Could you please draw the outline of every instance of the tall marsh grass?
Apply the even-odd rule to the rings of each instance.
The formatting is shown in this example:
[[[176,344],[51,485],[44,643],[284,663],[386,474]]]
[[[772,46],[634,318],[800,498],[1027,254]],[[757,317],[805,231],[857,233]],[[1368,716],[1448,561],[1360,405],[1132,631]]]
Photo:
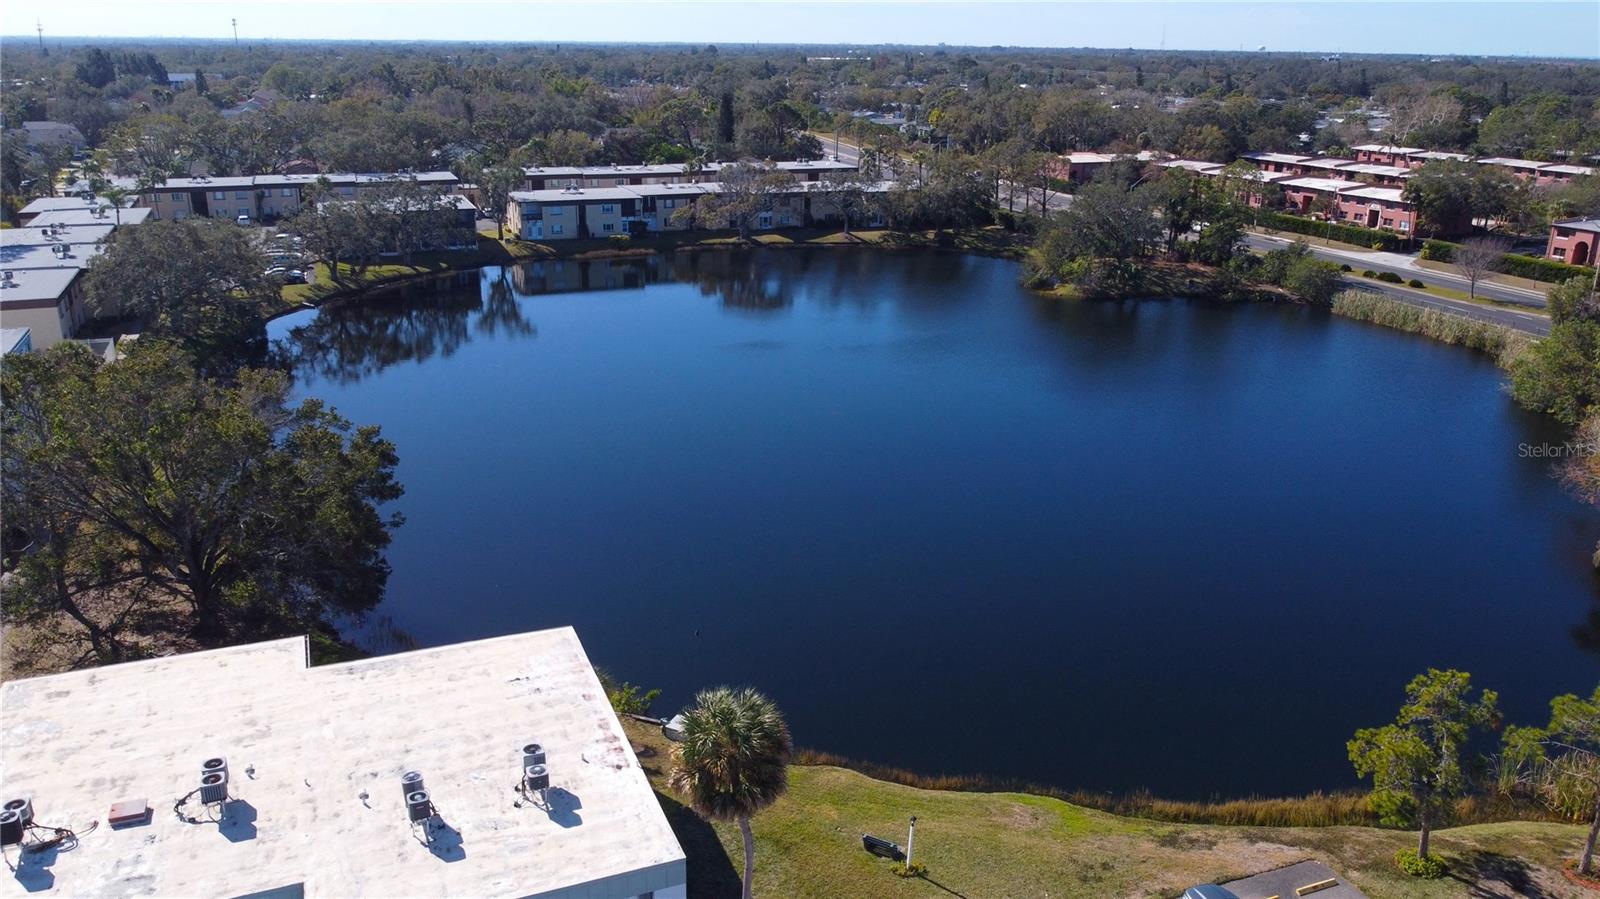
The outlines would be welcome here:
[[[1500,367],[1507,369],[1534,340],[1531,336],[1511,328],[1458,315],[1410,305],[1370,291],[1344,290],[1334,297],[1332,310],[1336,314],[1428,337],[1433,339],[1482,351],[1494,357]]]

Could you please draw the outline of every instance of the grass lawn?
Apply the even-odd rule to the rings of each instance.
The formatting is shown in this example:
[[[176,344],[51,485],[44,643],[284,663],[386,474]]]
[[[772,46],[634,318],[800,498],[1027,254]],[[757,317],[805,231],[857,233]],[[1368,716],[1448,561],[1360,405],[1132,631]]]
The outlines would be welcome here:
[[[1022,794],[929,791],[875,780],[840,767],[794,766],[788,795],[756,818],[756,894],[765,897],[970,897],[1172,897],[1192,884],[1229,879],[1313,857],[1327,863],[1375,899],[1390,897],[1576,897],[1582,894],[1554,870],[1562,858],[1579,851],[1584,833],[1578,826],[1532,823],[1489,824],[1436,832],[1433,847],[1451,865],[1451,876],[1439,881],[1418,881],[1401,874],[1392,863],[1395,850],[1415,844],[1415,834],[1359,827],[1253,828],[1170,824],[1115,816],[1044,797]],[[654,727],[627,720],[623,723],[688,857],[690,897],[737,897],[742,848],[735,825],[707,822],[681,804],[664,784],[671,766],[669,745]],[[864,831],[904,845],[908,815],[917,815],[916,859],[928,866],[927,880],[896,878],[889,862],[865,854],[859,842]]]
[[[1486,276],[1483,280],[1506,286],[1546,293],[1553,285],[1552,283],[1496,272]],[[1419,258],[1416,263],[1423,268],[1464,277],[1454,264]]]

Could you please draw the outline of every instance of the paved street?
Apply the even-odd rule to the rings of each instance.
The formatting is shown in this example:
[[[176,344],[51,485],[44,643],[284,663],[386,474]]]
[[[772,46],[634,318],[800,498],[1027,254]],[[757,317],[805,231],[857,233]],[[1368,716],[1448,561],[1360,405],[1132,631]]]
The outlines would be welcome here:
[[[1408,279],[1416,278],[1427,284],[1463,291],[1468,291],[1468,280],[1458,275],[1426,268],[1418,265],[1415,257],[1397,253],[1373,251],[1369,252],[1353,251],[1318,245],[1314,237],[1307,236],[1303,238],[1316,257],[1341,264],[1349,264],[1357,270],[1391,271]],[[1478,296],[1500,302],[1517,304],[1542,309],[1546,301],[1544,293],[1487,281],[1480,281],[1476,290]],[[1292,239],[1253,233],[1246,233],[1245,244],[1253,249],[1268,251],[1281,248],[1290,244]]]

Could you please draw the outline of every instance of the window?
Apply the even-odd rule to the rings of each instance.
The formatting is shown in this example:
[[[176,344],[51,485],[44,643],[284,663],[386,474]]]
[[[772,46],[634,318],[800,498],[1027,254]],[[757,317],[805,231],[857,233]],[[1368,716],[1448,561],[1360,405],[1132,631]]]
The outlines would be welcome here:
[[[213,200],[226,200],[226,192],[222,191],[216,191],[211,194]]]
[[[558,217],[564,215],[564,208],[560,207],[555,207],[547,210],[549,215],[553,217]]]
[[[1399,230],[1404,231],[1410,231],[1410,221],[1402,220],[1399,224]]]
[[[185,194],[181,192],[174,192],[170,194],[170,199],[173,201],[181,201],[185,198]]]
[[[286,198],[295,196],[295,190],[292,188],[282,188],[280,191],[280,196]]]
[[[1552,257],[1558,259],[1565,259],[1566,255],[1566,249],[1558,247],[1552,250]]]
[[[551,229],[551,233],[554,235],[559,235],[565,232],[562,224],[552,224]]]
[[[613,204],[602,204],[601,209],[602,214],[614,214],[616,210],[616,206]]]
[[[602,226],[602,230],[605,232],[610,232],[614,230],[614,223],[604,223]]]
[[[1393,227],[1394,223],[1394,219],[1391,217],[1386,217],[1382,219],[1382,226],[1387,227]]]
[[[235,192],[235,199],[248,199],[250,196],[250,192],[242,190]]]

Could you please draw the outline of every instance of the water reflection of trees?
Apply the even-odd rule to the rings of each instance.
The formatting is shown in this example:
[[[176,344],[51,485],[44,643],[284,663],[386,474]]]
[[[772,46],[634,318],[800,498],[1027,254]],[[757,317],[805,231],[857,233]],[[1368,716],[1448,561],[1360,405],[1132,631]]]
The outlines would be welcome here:
[[[505,271],[486,270],[484,279],[475,271],[368,295],[357,301],[324,307],[308,324],[295,328],[274,347],[280,362],[298,373],[337,383],[354,383],[400,362],[419,362],[452,355],[476,333],[522,337],[534,335],[535,327],[524,317]]]
[[[696,252],[674,254],[671,264],[671,280],[695,284],[703,296],[717,296],[725,308],[764,312],[784,309],[792,305],[797,282],[803,273],[775,253],[741,252]]]

